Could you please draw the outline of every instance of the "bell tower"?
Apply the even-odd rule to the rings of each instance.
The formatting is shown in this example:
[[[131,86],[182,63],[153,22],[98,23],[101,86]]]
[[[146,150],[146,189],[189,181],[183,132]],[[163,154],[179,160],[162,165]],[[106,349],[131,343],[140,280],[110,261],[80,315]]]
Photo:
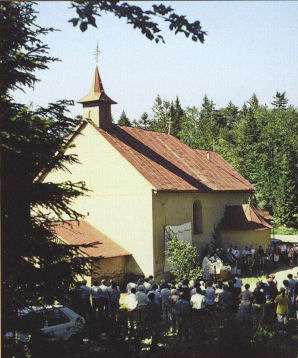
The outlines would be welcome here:
[[[90,119],[100,128],[104,130],[108,130],[112,127],[111,112],[111,105],[117,103],[107,96],[104,90],[102,82],[99,73],[98,68],[96,65],[95,73],[91,88],[89,94],[84,97],[77,102],[83,104],[83,119]]]

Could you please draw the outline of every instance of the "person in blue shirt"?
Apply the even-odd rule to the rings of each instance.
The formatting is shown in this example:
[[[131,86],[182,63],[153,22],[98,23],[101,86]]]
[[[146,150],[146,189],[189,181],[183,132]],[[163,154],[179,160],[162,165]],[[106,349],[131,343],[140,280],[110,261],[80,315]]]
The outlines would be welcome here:
[[[147,305],[147,321],[149,330],[152,337],[151,346],[151,350],[154,350],[157,346],[157,342],[158,344],[160,330],[161,312],[160,304],[156,302],[155,296],[154,292],[150,292],[148,295],[149,301]]]
[[[191,308],[190,303],[187,299],[186,293],[182,291],[179,295],[179,299],[175,305],[176,321],[178,328],[178,340],[187,340],[189,337],[189,331],[191,319]]]
[[[85,280],[84,279],[81,283],[80,289],[81,291],[81,311],[86,320],[89,320],[91,317],[91,311],[92,311],[90,299],[91,292],[91,288],[88,286],[87,285],[87,281]]]

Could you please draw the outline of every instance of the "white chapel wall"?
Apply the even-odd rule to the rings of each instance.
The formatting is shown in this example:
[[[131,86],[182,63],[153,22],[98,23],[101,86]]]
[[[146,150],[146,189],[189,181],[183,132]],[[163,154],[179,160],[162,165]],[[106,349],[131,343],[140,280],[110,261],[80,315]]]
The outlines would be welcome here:
[[[75,140],[76,147],[69,150],[78,155],[80,163],[69,166],[70,173],[60,171],[51,173],[46,177],[45,181],[60,182],[67,180],[74,182],[85,181],[87,186],[91,191],[88,197],[78,198],[72,206],[81,213],[87,215],[86,220],[113,240],[133,254],[135,262],[130,262],[128,269],[135,269],[138,265],[146,276],[153,273],[153,244],[152,239],[153,235],[152,214],[152,187],[126,159],[91,125],[87,126]]]

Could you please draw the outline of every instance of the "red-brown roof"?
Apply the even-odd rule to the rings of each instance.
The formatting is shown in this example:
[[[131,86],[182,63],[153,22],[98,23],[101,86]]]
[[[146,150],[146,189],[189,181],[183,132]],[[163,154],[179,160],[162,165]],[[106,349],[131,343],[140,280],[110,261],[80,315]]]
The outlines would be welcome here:
[[[273,227],[265,221],[265,216],[268,217],[267,212],[263,212],[260,208],[255,206],[251,206],[247,204],[227,206],[223,217],[218,226],[219,231],[234,231],[257,230],[261,230],[270,229]]]
[[[91,225],[85,221],[66,221],[64,222],[56,222],[51,225],[52,230],[58,235],[58,237],[68,244],[73,245],[87,244],[96,242],[100,242],[94,246],[90,247],[81,247],[80,250],[82,253],[90,257],[101,257],[108,258],[122,256],[126,256],[131,255],[129,252],[113,241],[105,235]]]
[[[164,133],[149,131],[137,128],[114,125],[111,130],[107,131],[99,128],[91,121],[88,122],[142,174],[153,186],[157,191],[197,191],[201,192],[224,191],[253,191],[256,189],[225,161],[221,156],[214,152],[209,152],[207,159],[207,151],[193,149],[183,143],[178,139],[168,134]]]
[[[84,97],[80,100],[79,99],[78,103],[85,103],[89,102],[98,101],[105,102],[111,104],[116,104],[116,102],[106,95],[99,73],[98,68],[97,66],[96,68],[94,77],[89,94]]]

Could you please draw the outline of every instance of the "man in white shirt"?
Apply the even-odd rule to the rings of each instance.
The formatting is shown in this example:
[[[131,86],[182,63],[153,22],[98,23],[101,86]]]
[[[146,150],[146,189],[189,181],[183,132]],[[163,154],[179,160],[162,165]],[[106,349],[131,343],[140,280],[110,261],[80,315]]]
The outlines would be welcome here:
[[[102,292],[103,309],[104,309],[106,315],[108,315],[109,307],[109,287],[107,286],[107,282],[104,278],[101,282],[101,284],[100,288]]]
[[[206,281],[210,279],[210,270],[212,266],[211,265],[210,259],[209,261],[210,256],[208,253],[204,258],[202,262],[203,275],[203,279]]]
[[[136,326],[137,316],[137,312],[138,300],[136,294],[136,288],[132,287],[131,292],[126,296],[125,300],[125,304],[127,311],[128,316],[128,320],[130,327],[131,330],[134,330]]]
[[[202,317],[205,312],[206,298],[202,293],[202,291],[198,286],[196,289],[196,294],[191,297],[190,304],[192,308],[193,326],[195,328],[194,333],[198,335],[201,335],[203,331],[203,324]]]
[[[131,280],[127,285],[126,287],[126,291],[128,294],[131,293],[131,289],[133,288],[137,288],[137,284],[136,284],[135,280]]]
[[[193,310],[196,311],[205,309],[206,299],[206,297],[202,294],[202,290],[198,287],[196,289],[196,294],[194,294],[191,298],[190,303],[192,307]]]
[[[151,289],[151,283],[150,285],[149,280],[150,279],[146,278],[145,277],[143,285],[145,289],[145,293],[148,293]]]
[[[253,248],[253,244],[252,246],[251,244],[249,250],[251,255],[254,256],[255,254],[255,248]]]
[[[103,296],[102,291],[97,280],[95,280],[91,289],[92,305],[92,309],[93,315],[96,320],[97,316],[97,312],[100,314],[102,314],[102,302],[103,304],[102,298]]]

